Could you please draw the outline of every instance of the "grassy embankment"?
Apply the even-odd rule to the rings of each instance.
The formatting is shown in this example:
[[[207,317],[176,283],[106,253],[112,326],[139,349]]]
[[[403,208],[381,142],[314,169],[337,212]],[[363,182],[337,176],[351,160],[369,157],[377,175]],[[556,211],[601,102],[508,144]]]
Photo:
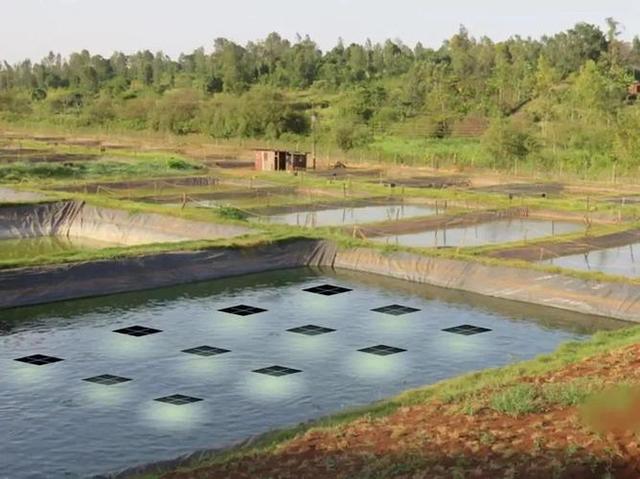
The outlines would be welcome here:
[[[576,376],[585,361],[597,364],[599,356],[626,358],[625,348],[637,344],[640,339],[640,327],[599,333],[588,341],[566,343],[554,352],[528,361],[500,368],[471,373],[432,385],[404,392],[398,396],[364,407],[346,411],[303,425],[266,434],[246,447],[235,448],[214,456],[201,458],[178,470],[176,477],[222,477],[221,473],[228,471],[230,477],[244,477],[252,464],[266,475],[253,477],[271,477],[267,473],[277,474],[276,468],[304,471],[304,467],[326,467],[326,473],[341,477],[405,477],[409,473],[416,473],[432,465],[427,459],[398,464],[395,455],[385,459],[384,454],[373,449],[372,437],[363,427],[370,432],[380,428],[391,434],[391,441],[415,459],[420,459],[422,443],[408,444],[415,434],[424,435],[424,442],[436,436],[443,442],[447,442],[446,431],[428,429],[428,424],[416,423],[395,424],[396,430],[388,430],[393,417],[402,416],[426,408],[436,408],[445,424],[449,415],[451,430],[464,426],[454,422],[463,420],[480,421],[486,417],[507,421],[511,418],[520,419],[522,428],[540,419],[538,450],[530,451],[533,459],[547,448],[560,449],[559,453],[567,455],[567,464],[559,464],[560,468],[569,464],[574,445],[554,447],[550,437],[545,437],[544,418],[553,413],[569,410],[581,421],[578,409],[596,398],[605,390],[609,391],[636,385],[636,374],[627,381],[617,376],[607,376],[610,368],[605,368],[600,378],[596,373],[592,378]],[[469,431],[480,445],[490,446],[495,442],[504,442],[505,438],[493,437],[507,432],[514,441],[519,431],[495,431],[490,428],[491,421],[486,420],[482,429]],[[491,448],[492,459],[507,468],[516,457]],[[461,450],[459,460],[469,453],[467,460],[458,464],[462,469],[468,468],[469,477],[487,477],[473,475],[473,453]],[[320,438],[307,456],[295,446],[313,438]],[[612,449],[607,457],[593,457],[594,465],[608,464],[615,459],[616,451]],[[590,424],[580,423],[573,426],[584,434],[599,438],[598,433],[590,431]],[[357,455],[367,463],[358,473],[353,473],[353,467],[358,467]],[[151,479],[163,477],[164,472],[154,472],[140,477]],[[332,447],[341,437],[352,445]],[[314,456],[319,456],[326,462],[319,466]],[[616,443],[608,436],[600,437],[605,442]],[[435,443],[430,445],[432,454],[438,450]],[[349,456],[350,460],[341,460],[341,456]],[[295,477],[290,474],[276,477]],[[365,433],[358,436],[356,429]],[[352,476],[343,474],[352,470]],[[512,477],[497,475],[493,477]]]
[[[112,167],[93,168],[89,161],[83,176],[72,179],[67,175],[50,175],[48,171],[37,169],[29,173],[30,164],[4,165],[9,171],[16,167],[28,169],[19,187],[45,192],[52,198],[72,198],[86,201],[101,206],[128,210],[132,213],[143,212],[166,214],[194,220],[246,224],[235,216],[233,202],[228,209],[183,208],[172,206],[143,203],[113,197],[114,192],[98,195],[90,195],[79,193],[52,192],[47,189],[53,185],[68,184],[77,185],[89,181],[112,181],[207,173],[198,162],[168,153],[137,153],[124,149],[118,152],[119,161]],[[501,265],[535,269],[548,272],[564,272],[583,279],[606,280],[635,283],[636,280],[590,272],[566,271],[554,266],[532,264],[528,262],[488,258],[483,254],[494,249],[526,244],[522,242],[496,246],[439,250],[373,244],[349,237],[342,228],[321,228],[313,231],[278,225],[259,225],[257,234],[244,239],[190,242],[178,245],[165,244],[78,252],[64,252],[49,256],[10,261],[0,264],[3,268],[130,256],[180,249],[200,249],[242,245],[248,246],[266,242],[298,237],[331,239],[345,246],[365,246],[379,249],[384,252],[411,251],[425,255],[479,262],[491,265]],[[502,209],[516,206],[539,210],[554,210],[588,215],[584,198],[570,196],[558,198],[523,198],[510,200],[503,194],[479,192],[453,189],[429,190],[408,187],[399,189],[391,189],[366,179],[329,180],[309,174],[296,176],[264,173],[257,175],[253,172],[215,171],[229,178],[254,178],[289,187],[323,190],[339,198],[393,197],[403,201],[425,200],[430,201],[444,201],[460,206],[449,209],[448,214],[460,213],[461,208],[484,209]],[[597,203],[591,199],[589,209],[591,213],[608,213],[623,212],[625,216],[637,217],[639,210],[635,205],[618,206],[607,202]],[[589,233],[595,235],[620,231],[638,225],[632,224],[620,225],[595,225]],[[242,209],[262,208],[266,205],[263,198],[247,199],[239,204]],[[318,197],[300,195],[294,198],[286,197],[288,204],[315,203]],[[67,146],[62,151],[80,153],[87,153],[87,147]],[[553,241],[578,239],[580,234],[556,236]],[[181,168],[172,168],[170,161],[177,161]],[[531,246],[535,241],[525,242]]]

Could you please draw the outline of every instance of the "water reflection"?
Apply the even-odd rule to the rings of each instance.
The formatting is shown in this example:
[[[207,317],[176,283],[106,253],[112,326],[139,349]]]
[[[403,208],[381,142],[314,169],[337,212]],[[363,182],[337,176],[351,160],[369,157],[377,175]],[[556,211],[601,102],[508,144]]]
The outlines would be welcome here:
[[[340,208],[311,211],[304,211],[267,217],[268,222],[308,227],[335,226],[349,224],[358,224],[387,221],[396,221],[407,218],[432,215],[436,213],[435,208],[416,205],[385,205],[381,206],[370,206],[347,208]]]
[[[615,275],[634,277],[640,276],[640,260],[638,248],[639,244],[631,244],[624,246],[600,250],[596,250],[580,254],[556,258],[541,262],[565,268],[600,272]]]
[[[444,228],[415,233],[390,236],[378,238],[373,238],[374,241],[397,245],[416,247],[467,247],[518,241],[525,241],[545,237],[584,231],[585,227],[578,223],[528,219],[508,219],[483,223],[461,227]]]

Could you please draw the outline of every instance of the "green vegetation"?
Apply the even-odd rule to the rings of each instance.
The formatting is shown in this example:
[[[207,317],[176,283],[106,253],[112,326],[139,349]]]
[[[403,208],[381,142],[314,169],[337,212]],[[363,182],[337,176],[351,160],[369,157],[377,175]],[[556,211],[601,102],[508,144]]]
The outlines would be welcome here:
[[[237,208],[229,206],[222,206],[217,209],[218,215],[223,218],[237,220],[245,220],[249,218],[249,214]]]
[[[543,411],[548,407],[553,406],[571,407],[584,404],[591,398],[604,389],[604,384],[599,380],[594,380],[587,378],[579,378],[566,383],[556,383],[545,384],[541,386],[527,383],[521,383],[497,390],[489,399],[489,406],[495,411],[512,416],[516,416]]]
[[[536,412],[538,409],[535,404],[536,394],[535,388],[528,384],[518,384],[504,389],[495,394],[491,399],[491,407],[498,412],[515,416],[528,413]]]
[[[142,176],[150,177],[166,175],[172,175],[197,172],[203,167],[193,162],[178,158],[123,158],[123,159],[82,162],[16,162],[0,165],[0,181],[5,183],[47,180],[75,180],[121,178],[129,179]]]
[[[528,40],[517,36],[501,42],[471,37],[464,27],[438,49],[425,48],[419,44],[412,49],[398,41],[387,41],[382,44],[339,44],[323,53],[308,36],[292,43],[273,32],[265,39],[242,46],[225,39],[216,39],[211,55],[201,48],[173,59],[160,52],[141,51],[130,56],[117,52],[108,58],[82,51],[65,58],[53,53],[36,63],[26,60],[18,65],[0,65],[0,119],[13,124],[50,126],[64,129],[91,128],[112,131],[137,130],[166,132],[178,135],[199,134],[218,139],[248,138],[285,144],[310,150],[315,141],[326,154],[336,146],[354,157],[418,164],[468,166],[578,174],[585,177],[630,175],[638,172],[640,108],[628,95],[627,88],[637,78],[640,61],[640,37],[627,44],[618,37],[619,24],[608,18],[606,31],[584,23],[550,37]]]

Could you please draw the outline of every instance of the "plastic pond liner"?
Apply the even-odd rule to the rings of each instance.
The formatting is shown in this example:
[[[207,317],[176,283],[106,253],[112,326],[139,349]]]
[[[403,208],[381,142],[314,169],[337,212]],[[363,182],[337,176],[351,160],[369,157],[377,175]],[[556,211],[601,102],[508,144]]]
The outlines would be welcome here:
[[[543,261],[544,264],[550,264],[564,268],[600,272],[615,275],[631,277],[640,277],[640,243],[629,244],[629,245],[612,248],[590,251],[585,253],[555,258]]]
[[[170,288],[0,311],[0,407],[2,475],[14,479],[49,477],[83,477],[117,471],[138,464],[172,458],[198,449],[222,447],[270,429],[288,426],[473,370],[520,361],[552,350],[565,341],[586,339],[594,330],[620,328],[627,323],[501,301],[375,276],[338,271],[330,274],[309,269],[292,269]]]
[[[526,219],[514,218],[456,227],[434,229],[417,233],[396,235],[372,238],[373,241],[382,242],[389,244],[418,247],[466,247],[529,240],[545,237],[584,231],[584,225],[578,223],[537,219]]]

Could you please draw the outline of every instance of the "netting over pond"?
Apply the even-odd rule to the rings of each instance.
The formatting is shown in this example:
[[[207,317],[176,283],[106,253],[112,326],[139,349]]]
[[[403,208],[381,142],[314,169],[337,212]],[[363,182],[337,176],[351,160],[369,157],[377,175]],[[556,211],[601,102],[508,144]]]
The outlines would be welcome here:
[[[301,211],[266,217],[262,219],[267,222],[308,227],[334,226],[399,220],[414,217],[434,215],[437,210],[433,207],[418,205],[372,205],[368,206],[348,207],[325,209],[314,211]]]
[[[565,268],[605,273],[613,275],[617,275],[631,277],[636,277],[640,276],[640,244],[636,243],[623,246],[598,250],[589,251],[585,253],[560,257],[544,261],[542,262]]]
[[[551,236],[572,233],[585,232],[585,226],[579,223],[533,219],[504,219],[506,220],[491,221],[465,226],[458,226],[447,228],[440,228],[422,232],[373,238],[374,241],[413,247],[467,247],[530,240]]]

